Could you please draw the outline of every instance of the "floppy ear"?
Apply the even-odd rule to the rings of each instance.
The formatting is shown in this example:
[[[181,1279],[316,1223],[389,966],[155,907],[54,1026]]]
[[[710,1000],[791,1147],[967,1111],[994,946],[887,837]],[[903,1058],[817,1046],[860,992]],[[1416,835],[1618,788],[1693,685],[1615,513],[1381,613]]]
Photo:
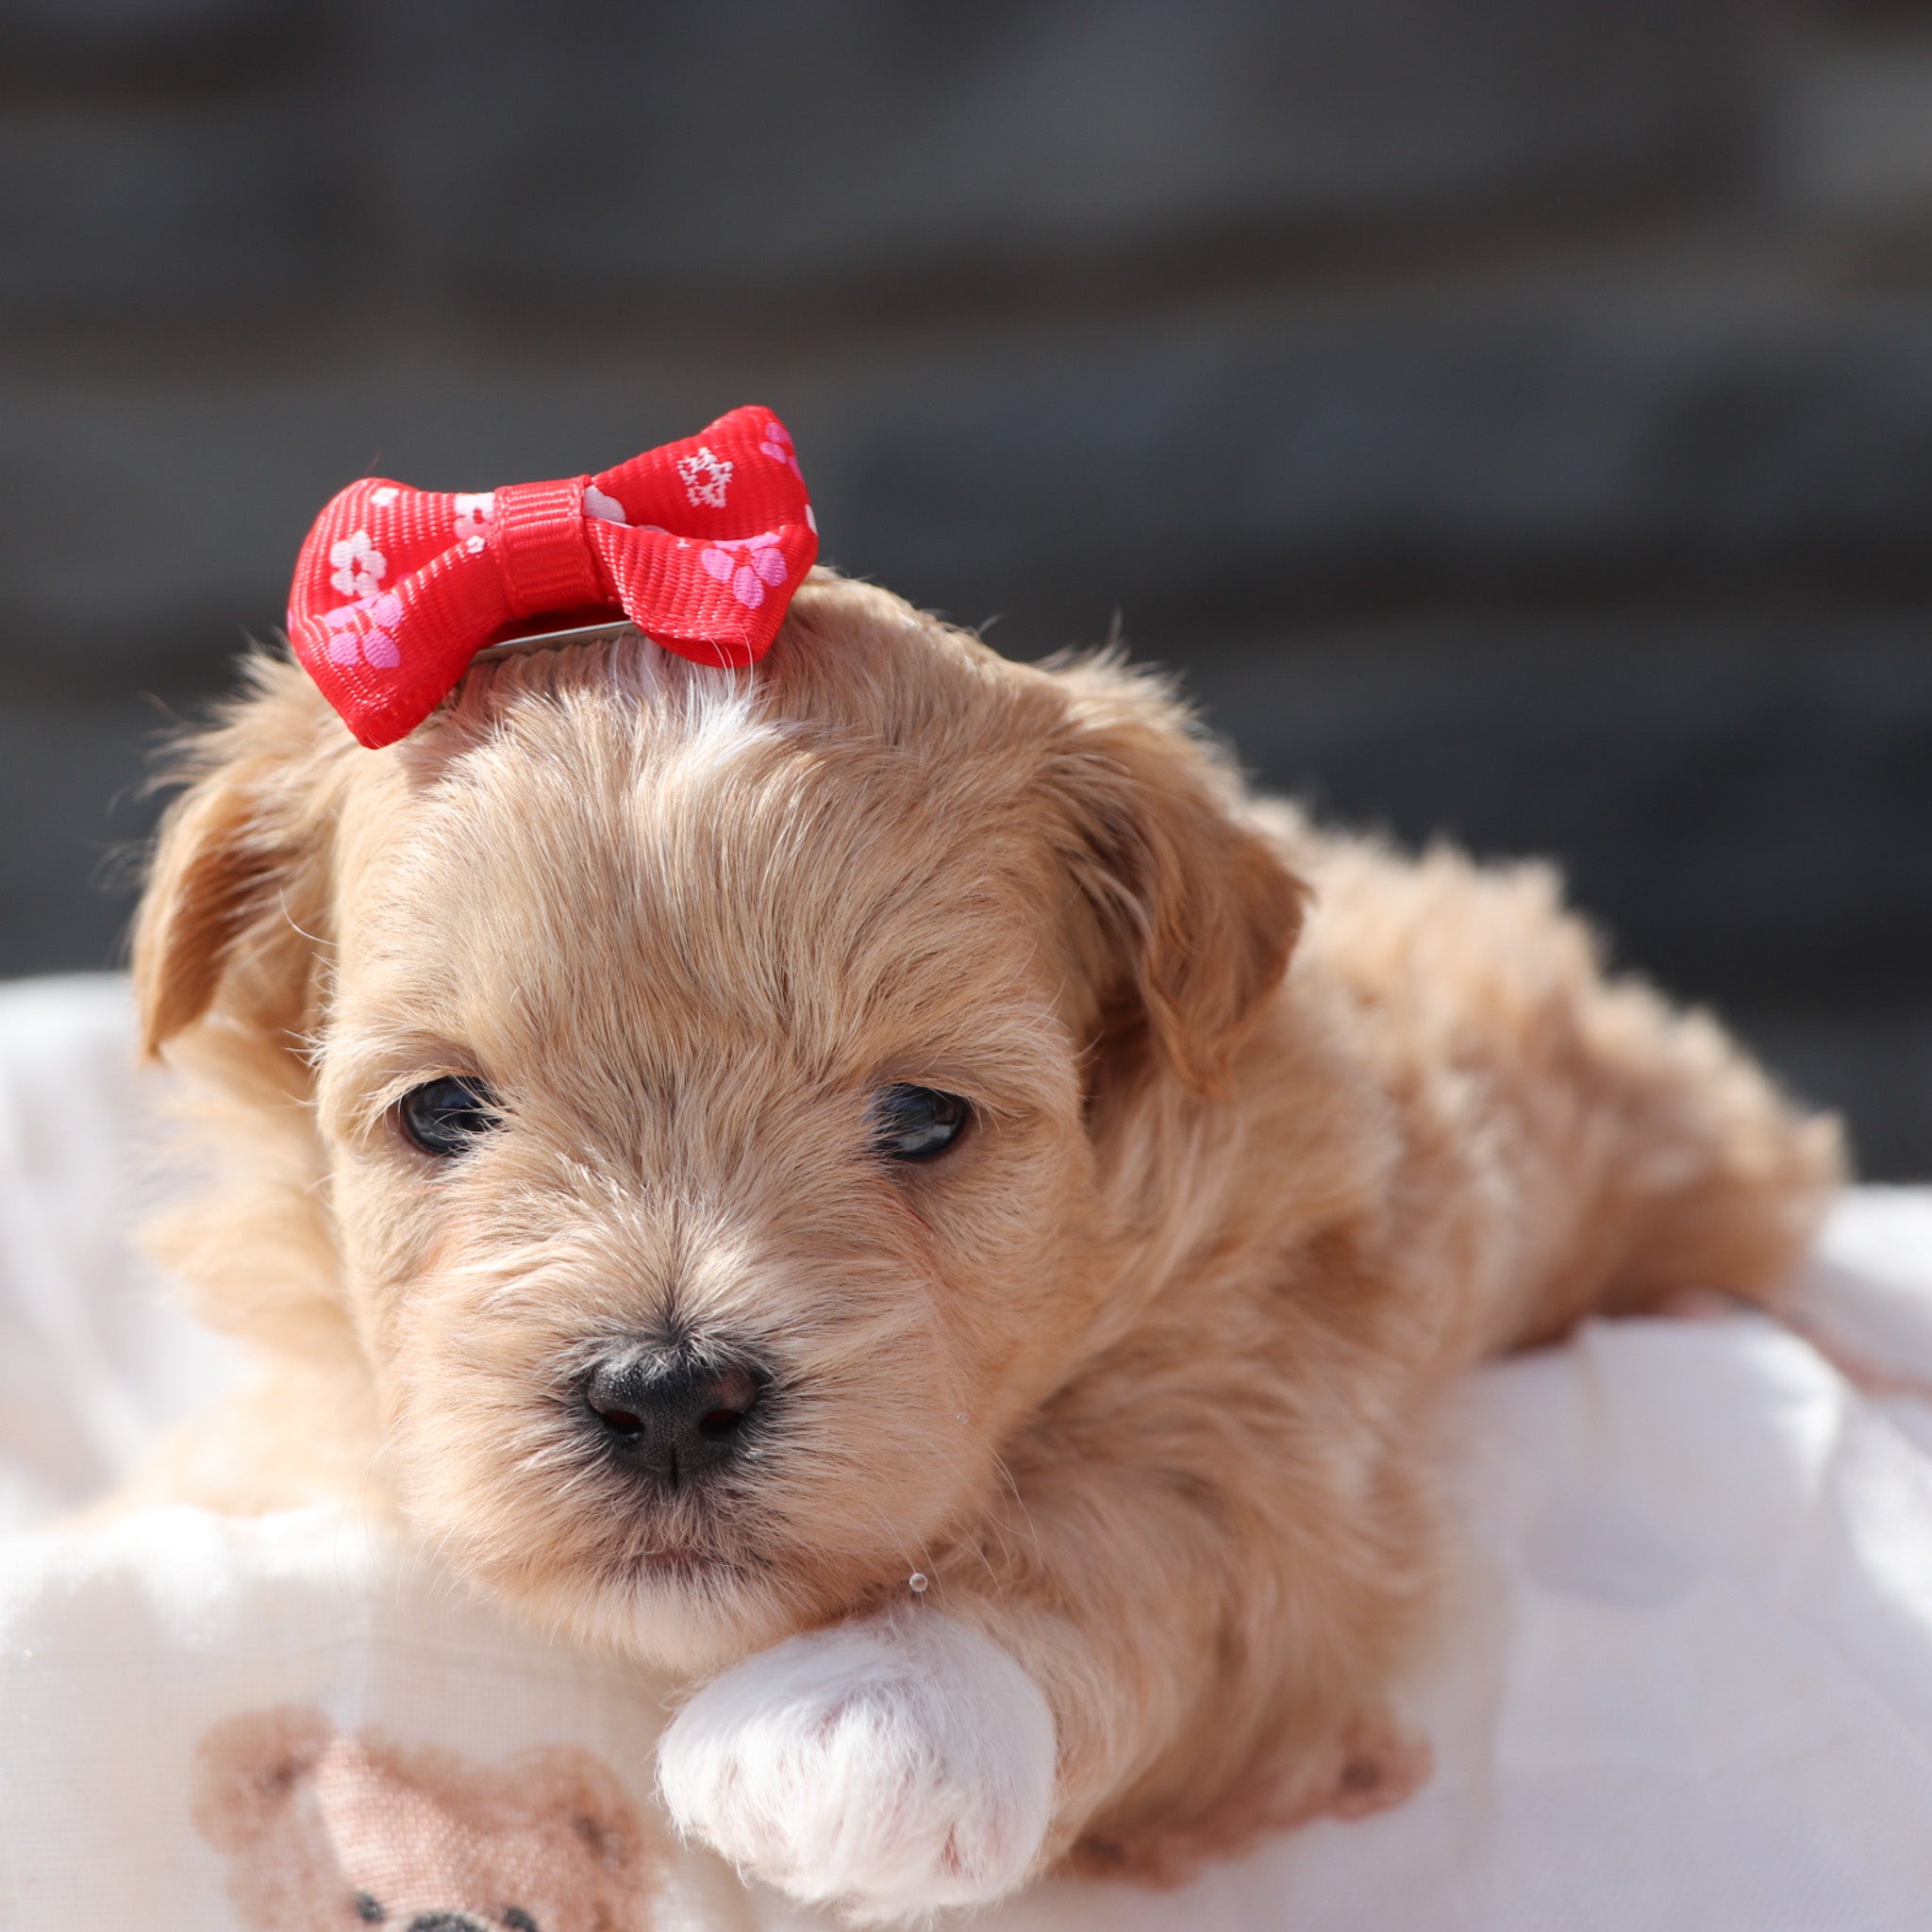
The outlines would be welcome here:
[[[1242,818],[1237,776],[1160,681],[1097,660],[1058,674],[1074,697],[1072,731],[1056,752],[1050,782],[1064,805],[1070,841],[1065,857],[1079,892],[1097,917],[1097,991],[1102,1046],[1117,1048],[1147,1037],[1185,1086],[1207,1096],[1223,1091],[1233,1058],[1282,978],[1300,929],[1307,890],[1274,845]]]
[[[352,743],[304,674],[292,663],[260,655],[246,667],[252,688],[215,725],[188,743],[177,774],[186,786],[163,818],[134,930],[133,970],[143,1052],[149,1057],[219,1004],[253,1030],[293,1037],[306,1030],[320,948],[327,942],[326,874],[336,775]]]
[[[243,1713],[216,1724],[202,1740],[195,1756],[190,1811],[202,1837],[217,1850],[236,1854],[259,1838],[292,1802],[296,1790],[313,1774],[334,1738],[334,1725],[321,1710],[308,1707],[285,1706]]]

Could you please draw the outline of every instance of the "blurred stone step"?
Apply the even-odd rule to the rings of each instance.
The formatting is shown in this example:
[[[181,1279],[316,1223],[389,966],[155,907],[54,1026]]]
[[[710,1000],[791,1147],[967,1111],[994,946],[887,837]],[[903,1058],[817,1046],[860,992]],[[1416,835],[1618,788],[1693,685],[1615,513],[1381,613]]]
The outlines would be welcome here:
[[[1303,0],[1296,7],[1057,0],[965,14],[879,0],[833,0],[808,9],[766,0],[719,9],[602,3],[546,9],[487,0],[461,8],[376,0],[26,0],[0,18],[0,75],[37,104],[0,126],[0,322],[62,316],[127,303],[205,314],[242,295],[297,312],[453,287],[562,318],[582,302],[618,297],[715,312],[735,302],[777,307],[1119,264],[1153,249],[1186,256],[1351,224],[1485,223],[1526,209],[1600,209],[1665,193],[1678,207],[1737,173],[1757,82],[1749,44],[1724,35],[1716,0]]]
[[[16,107],[0,116],[0,324],[117,324],[140,333],[184,315],[206,317],[238,302],[332,303],[346,267],[350,193],[342,158],[322,145],[330,124],[319,101],[254,98],[147,105]]]
[[[1285,8],[1240,0],[1046,0],[991,11],[907,7],[892,0],[831,0],[808,9],[772,0],[718,8],[597,3],[538,13],[502,0],[468,7],[458,34],[437,9],[370,0],[358,39],[386,105],[374,125],[406,242],[495,294],[547,304],[623,291],[666,307],[734,293],[780,305],[844,280],[881,290],[926,279],[958,283],[1006,263],[1059,264],[1203,235],[1276,232],[1299,225],[1492,211],[1498,205],[1591,206],[1668,185],[1681,197],[1741,147],[1755,76],[1750,42],[1726,34],[1714,0],[1303,0]]]
[[[1139,650],[1185,666],[1187,686],[1260,778],[1341,823],[1384,826],[1410,844],[1447,835],[1487,857],[1551,857],[1565,868],[1574,899],[1607,930],[1614,955],[1688,997],[1801,1007],[1807,1001],[1932,1003],[1932,608],[1887,620],[1815,611],[1805,618],[1581,615],[1539,621],[1468,615],[1282,638],[1137,637]]]
[[[0,844],[0,977],[111,965],[120,961],[124,927],[131,907],[135,853],[153,822],[154,804],[142,791],[162,718],[153,708],[117,701],[92,707],[38,705],[12,700],[0,709],[0,821],[8,829]]]
[[[1588,277],[1526,294],[1494,288],[1430,307],[1398,294],[1340,306],[1243,301],[1098,325],[793,352],[750,376],[691,347],[641,360],[608,337],[568,352],[474,335],[347,330],[238,359],[218,354],[120,370],[14,361],[0,375],[0,659],[57,682],[66,663],[122,685],[199,648],[204,667],[230,649],[239,626],[278,623],[290,562],[312,514],[341,482],[374,469],[430,487],[467,488],[601,467],[748,399],[780,408],[797,435],[830,559],[969,623],[1003,617],[1002,646],[1022,653],[1104,634],[1116,609],[1137,634],[1195,622],[1280,628],[1320,612],[1463,602],[1731,601],[1773,590],[1856,603],[1932,592],[1932,300],[1828,312],[1689,291],[1624,298]]]

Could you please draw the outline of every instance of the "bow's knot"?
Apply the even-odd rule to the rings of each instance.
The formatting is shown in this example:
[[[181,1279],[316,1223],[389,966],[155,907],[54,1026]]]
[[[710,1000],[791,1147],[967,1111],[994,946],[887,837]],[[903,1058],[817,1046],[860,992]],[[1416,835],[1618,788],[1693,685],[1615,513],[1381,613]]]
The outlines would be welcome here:
[[[591,478],[583,476],[561,482],[541,482],[502,487],[492,492],[491,540],[510,615],[519,620],[596,605],[611,596],[608,579],[587,538],[584,495]]]
[[[362,743],[379,747],[407,734],[452,690],[479,648],[531,630],[532,623],[625,617],[657,642],[703,663],[749,665],[766,651],[817,551],[816,527],[788,432],[768,409],[740,408],[687,441],[660,447],[599,475],[453,494],[417,491],[385,479],[363,479],[337,494],[313,526],[299,557],[288,613],[293,651]]]

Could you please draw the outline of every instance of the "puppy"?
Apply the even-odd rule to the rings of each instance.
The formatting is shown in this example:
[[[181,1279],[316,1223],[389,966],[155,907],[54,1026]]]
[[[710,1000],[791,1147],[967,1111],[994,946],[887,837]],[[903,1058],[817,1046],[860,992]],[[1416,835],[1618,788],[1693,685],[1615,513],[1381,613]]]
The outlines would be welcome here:
[[[1413,861],[1249,798],[1162,684],[1103,660],[1042,669],[1009,662],[883,592],[815,572],[756,671],[708,670],[635,639],[481,662],[430,723],[387,751],[360,750],[294,665],[263,656],[225,720],[200,739],[158,842],[135,948],[146,1047],[177,1062],[217,1154],[216,1191],[173,1226],[165,1249],[208,1321],[255,1345],[258,1381],[167,1450],[145,1489],[247,1512],[338,1492],[374,1495],[483,1587],[570,1638],[703,1679],[663,1738],[658,1775],[675,1820],[755,1874],[865,1920],[994,1898],[1055,1863],[1161,1876],[1265,1828],[1399,1797],[1422,1761],[1390,1722],[1390,1690],[1426,1624],[1439,1541],[1429,1416],[1438,1392],[1478,1359],[1697,1289],[1774,1300],[1839,1173],[1833,1126],[1797,1117],[1712,1023],[1609,978],[1543,869],[1481,870],[1446,849]]]

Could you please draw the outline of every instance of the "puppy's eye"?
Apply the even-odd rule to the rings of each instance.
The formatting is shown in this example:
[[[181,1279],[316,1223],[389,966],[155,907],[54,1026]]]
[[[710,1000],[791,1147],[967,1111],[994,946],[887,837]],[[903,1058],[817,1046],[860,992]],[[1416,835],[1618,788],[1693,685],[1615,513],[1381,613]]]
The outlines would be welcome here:
[[[500,1125],[502,1119],[489,1088],[477,1080],[445,1076],[409,1091],[398,1105],[397,1117],[408,1138],[420,1149],[438,1158],[462,1154],[477,1137]]]
[[[874,1100],[872,1115],[874,1150],[889,1158],[908,1161],[927,1160],[942,1153],[954,1143],[971,1117],[971,1105],[959,1096],[910,1084],[898,1084],[883,1089]]]
[[[358,1919],[367,1924],[381,1924],[387,1917],[386,1908],[368,1891],[359,1891],[355,1895],[354,1907]]]

